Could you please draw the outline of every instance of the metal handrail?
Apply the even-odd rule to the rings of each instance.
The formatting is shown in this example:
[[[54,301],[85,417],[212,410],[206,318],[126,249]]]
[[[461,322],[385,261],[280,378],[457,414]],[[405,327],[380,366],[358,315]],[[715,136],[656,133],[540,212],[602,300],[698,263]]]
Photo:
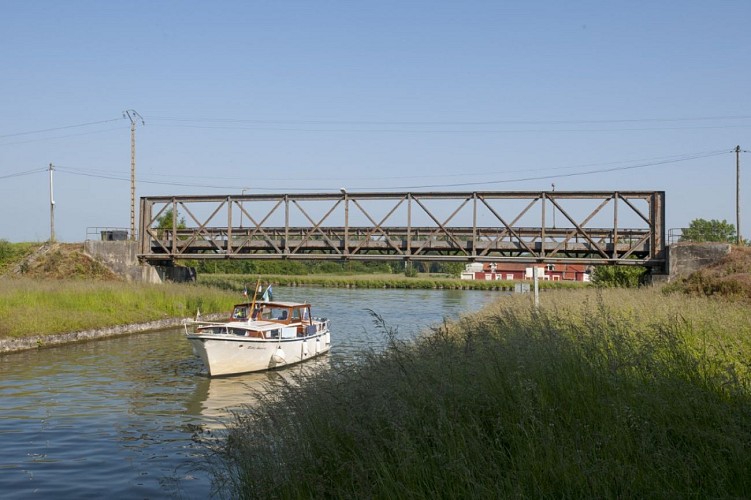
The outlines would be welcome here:
[[[128,228],[118,227],[112,227],[107,226],[103,227],[86,227],[86,237],[85,241],[98,240],[109,241],[104,238],[104,233],[119,233],[124,232],[126,236],[125,239],[129,239],[130,235],[130,232]]]

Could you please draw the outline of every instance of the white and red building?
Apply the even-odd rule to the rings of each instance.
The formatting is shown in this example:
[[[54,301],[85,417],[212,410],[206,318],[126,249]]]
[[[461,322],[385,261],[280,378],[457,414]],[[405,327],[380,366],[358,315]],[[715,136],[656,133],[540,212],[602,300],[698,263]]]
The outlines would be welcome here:
[[[538,280],[590,282],[591,266],[564,263],[548,264],[502,263],[474,263],[468,264],[461,275],[461,279],[495,281],[495,280],[516,281],[533,280],[534,267],[538,268]]]

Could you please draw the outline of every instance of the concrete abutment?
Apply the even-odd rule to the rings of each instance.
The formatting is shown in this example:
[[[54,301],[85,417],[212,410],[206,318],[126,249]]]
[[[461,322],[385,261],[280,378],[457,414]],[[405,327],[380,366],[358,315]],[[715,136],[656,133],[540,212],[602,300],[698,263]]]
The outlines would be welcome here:
[[[138,258],[138,241],[110,241],[88,240],[84,243],[84,251],[90,256],[108,267],[114,272],[122,276],[129,282],[146,283],[162,283],[166,281],[179,282],[196,281],[195,268],[174,266],[154,266],[140,262]]]

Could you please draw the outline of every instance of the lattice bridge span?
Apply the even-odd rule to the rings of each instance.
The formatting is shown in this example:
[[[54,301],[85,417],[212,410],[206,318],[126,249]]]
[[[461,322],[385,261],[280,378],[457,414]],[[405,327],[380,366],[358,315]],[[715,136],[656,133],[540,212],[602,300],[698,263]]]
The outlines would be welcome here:
[[[210,195],[192,196],[148,196],[140,199],[139,259],[151,263],[189,259],[258,259],[359,260],[558,263],[640,265],[650,267],[654,273],[663,273],[666,267],[664,192],[630,191],[453,192],[349,193],[343,190],[339,193]]]

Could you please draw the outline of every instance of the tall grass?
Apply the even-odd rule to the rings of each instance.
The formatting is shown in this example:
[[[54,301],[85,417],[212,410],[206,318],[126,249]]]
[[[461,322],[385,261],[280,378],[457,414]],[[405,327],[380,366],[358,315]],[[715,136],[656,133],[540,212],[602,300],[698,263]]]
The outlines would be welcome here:
[[[384,353],[370,353],[364,362],[298,378],[293,384],[279,384],[262,396],[262,402],[239,414],[219,455],[222,460],[217,479],[226,495],[235,498],[444,498],[577,497],[744,498],[751,490],[751,337],[751,310],[707,299],[665,296],[657,291],[590,290],[549,294],[536,310],[526,297],[504,297],[478,315],[437,327],[414,344],[401,343],[382,325],[391,342]]]
[[[4,273],[31,253],[42,244],[37,243],[11,243],[3,239],[0,239],[0,274]]]
[[[316,275],[295,276],[277,275],[264,275],[261,279],[283,286],[315,286],[337,288],[377,288],[422,289],[461,289],[484,290],[513,290],[517,282],[500,280],[496,281],[469,280],[432,276],[405,277],[400,275],[385,274],[365,274],[352,276],[332,275]],[[199,282],[209,285],[231,290],[241,291],[245,285],[251,285],[255,282],[255,278],[244,275],[199,275]],[[583,288],[589,285],[579,282],[545,281],[538,282],[540,288],[546,289]]]
[[[198,308],[204,313],[227,311],[240,296],[203,286],[168,284],[152,285],[91,281],[46,281],[23,279],[4,279],[0,287],[0,338],[65,333],[93,328],[151,321],[165,318],[193,316]]]

